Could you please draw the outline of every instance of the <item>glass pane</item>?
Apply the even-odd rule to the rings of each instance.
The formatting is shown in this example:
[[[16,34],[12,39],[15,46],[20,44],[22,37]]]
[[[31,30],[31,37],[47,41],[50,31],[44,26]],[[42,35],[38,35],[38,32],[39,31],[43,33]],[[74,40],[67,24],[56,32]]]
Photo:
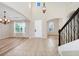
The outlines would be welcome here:
[[[21,33],[25,32],[25,23],[16,23],[14,24],[15,26],[15,30],[14,28],[15,32]]]
[[[53,22],[49,22],[48,25],[48,32],[54,32],[54,23]]]

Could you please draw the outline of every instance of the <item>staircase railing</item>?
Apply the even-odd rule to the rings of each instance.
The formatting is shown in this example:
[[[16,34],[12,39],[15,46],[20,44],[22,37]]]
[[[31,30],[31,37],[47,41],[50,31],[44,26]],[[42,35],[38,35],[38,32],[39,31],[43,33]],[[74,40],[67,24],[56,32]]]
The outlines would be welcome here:
[[[59,46],[64,44],[68,43],[77,39],[79,39],[79,7],[73,14],[70,18],[65,24],[59,31]]]

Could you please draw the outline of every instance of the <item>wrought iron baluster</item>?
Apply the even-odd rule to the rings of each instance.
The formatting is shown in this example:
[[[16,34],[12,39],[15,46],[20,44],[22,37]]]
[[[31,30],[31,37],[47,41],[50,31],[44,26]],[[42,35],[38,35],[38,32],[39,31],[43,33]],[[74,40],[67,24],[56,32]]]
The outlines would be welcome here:
[[[65,43],[65,27],[63,30],[64,40],[63,38],[64,41],[64,45]]]
[[[58,31],[59,33],[59,47],[61,44],[61,37],[60,30]]]
[[[73,14],[63,27],[59,30],[59,44],[61,45],[67,43],[76,39],[79,39],[79,7]]]
[[[65,28],[65,44],[66,42],[66,26]]]
[[[71,42],[71,27],[70,29],[71,25],[71,21],[69,24],[69,42]]]
[[[72,42],[74,39],[74,20],[72,18]]]
[[[71,22],[71,42],[72,40],[72,20]]]
[[[78,35],[77,36],[78,27],[78,23],[77,21],[78,17],[78,13],[75,17],[75,39],[77,39]]]
[[[74,30],[74,41],[75,39],[75,16],[73,20],[74,20],[74,27],[73,32]]]
[[[69,42],[69,23],[68,25],[68,44]]]
[[[79,40],[79,12],[78,14],[77,20],[78,26],[78,32],[77,30],[78,34],[77,32],[78,38]]]
[[[66,44],[67,42],[67,25],[66,27]]]

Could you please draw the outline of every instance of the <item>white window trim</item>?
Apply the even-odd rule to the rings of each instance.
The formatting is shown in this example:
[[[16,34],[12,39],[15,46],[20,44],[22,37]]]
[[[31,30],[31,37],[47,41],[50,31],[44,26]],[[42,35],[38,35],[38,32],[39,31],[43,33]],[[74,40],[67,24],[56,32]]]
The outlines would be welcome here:
[[[14,29],[14,33],[25,33],[25,28],[23,32],[16,32],[15,27],[17,26],[15,24],[17,23],[21,23],[19,22],[14,22]],[[23,22],[24,24],[26,23],[24,22]]]

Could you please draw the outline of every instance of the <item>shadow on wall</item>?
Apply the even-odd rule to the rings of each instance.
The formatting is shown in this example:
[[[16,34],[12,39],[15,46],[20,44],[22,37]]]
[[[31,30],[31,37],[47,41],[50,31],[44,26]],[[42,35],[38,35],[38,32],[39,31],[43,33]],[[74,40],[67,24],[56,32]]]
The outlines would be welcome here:
[[[69,20],[70,18],[73,14],[75,11],[73,11],[69,13],[67,17]]]

